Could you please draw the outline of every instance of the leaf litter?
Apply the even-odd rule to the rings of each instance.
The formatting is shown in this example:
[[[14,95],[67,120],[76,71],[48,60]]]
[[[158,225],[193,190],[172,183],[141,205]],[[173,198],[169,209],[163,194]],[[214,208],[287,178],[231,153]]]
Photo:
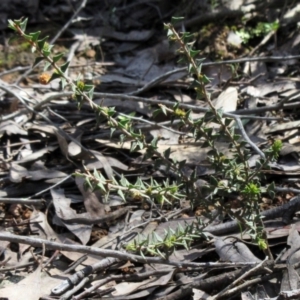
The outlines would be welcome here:
[[[1,244],[0,271],[2,278],[0,296],[5,299],[45,299],[103,299],[228,299],[229,295],[237,299],[281,299],[279,295],[292,298],[287,292],[297,293],[299,284],[298,266],[299,234],[299,221],[297,217],[287,223],[279,219],[264,221],[266,234],[270,245],[269,254],[278,259],[273,266],[264,261],[264,254],[252,243],[249,234],[230,229],[226,216],[217,216],[211,227],[206,229],[207,238],[191,245],[189,250],[179,247],[168,259],[174,264],[136,262],[129,254],[127,259],[89,253],[88,248],[122,251],[125,244],[151,235],[159,240],[170,230],[176,230],[179,225],[184,229],[201,221],[205,223],[205,215],[201,208],[191,209],[188,200],[179,207],[165,206],[158,215],[150,204],[128,199],[125,204],[121,195],[111,193],[106,200],[101,194],[84,187],[83,178],[70,176],[79,170],[97,171],[112,180],[113,176],[149,179],[154,176],[160,180],[177,175],[169,173],[162,167],[155,171],[153,167],[155,157],[142,160],[144,151],[130,152],[131,146],[129,142],[120,143],[119,132],[115,132],[110,140],[110,130],[104,120],[96,120],[93,111],[85,104],[79,112],[69,93],[61,93],[58,85],[43,86],[38,84],[38,68],[28,76],[18,70],[8,73],[1,69],[0,130],[0,170],[1,178],[0,203],[1,227],[0,236]],[[115,107],[119,116],[133,112],[137,128],[141,128],[147,139],[162,136],[156,147],[161,154],[170,148],[170,159],[186,160],[185,170],[187,178],[194,170],[202,181],[198,188],[205,194],[205,178],[215,172],[207,163],[207,149],[191,141],[186,128],[179,128],[160,117],[153,117],[153,111],[159,102],[178,100],[187,110],[192,104],[194,117],[203,115],[206,104],[194,99],[186,71],[178,68],[176,51],[168,45],[162,26],[173,15],[184,13],[188,22],[180,24],[183,28],[190,23],[209,30],[209,21],[217,28],[219,14],[226,11],[228,23],[232,21],[233,9],[229,4],[208,5],[201,1],[193,1],[185,7],[167,1],[131,2],[113,1],[113,11],[106,4],[100,8],[94,0],[83,6],[78,17],[62,37],[75,45],[75,51],[69,53],[70,75],[74,79],[80,72],[96,86],[95,100],[98,104]],[[208,86],[216,106],[229,113],[235,111],[242,115],[267,117],[271,119],[243,118],[244,127],[251,140],[262,147],[268,144],[269,139],[280,139],[285,143],[277,162],[271,165],[271,169],[263,171],[270,181],[275,181],[278,193],[274,199],[265,198],[264,208],[267,212],[273,207],[285,205],[299,193],[298,120],[299,71],[297,67],[298,59],[284,60],[286,56],[299,54],[299,36],[295,16],[298,7],[285,6],[280,31],[270,36],[265,44],[260,41],[252,46],[257,57],[275,56],[283,58],[278,60],[246,61],[240,64],[240,74],[224,65],[213,64],[219,59],[239,59],[238,52],[247,58],[247,48],[239,41],[238,51],[220,39],[225,31],[221,28],[210,33],[214,40],[197,39],[198,46],[207,43],[201,55],[208,56],[203,65],[203,72],[213,79]],[[62,249],[50,250],[39,244],[28,245],[17,240],[9,242],[1,239],[7,231],[22,237],[34,237],[75,247],[88,246],[79,252]],[[65,19],[72,17],[72,10],[61,2],[51,9],[46,4],[40,3],[40,12],[54,21],[59,11]],[[227,294],[232,282],[248,273],[240,289]],[[276,1],[273,6],[262,8],[260,4],[251,4],[258,15],[265,10],[275,14]],[[244,262],[257,262],[265,265],[251,274],[247,265],[235,265]],[[237,12],[245,12],[249,1],[232,1]],[[96,224],[72,224],[67,221],[73,219],[98,220]],[[225,154],[230,155],[227,141],[219,141],[218,148]],[[201,24],[197,16],[209,12],[207,24]],[[240,200],[237,194],[227,198],[233,206]],[[24,103],[6,91],[11,86],[14,93],[19,93]],[[254,166],[258,156],[254,152],[248,163]],[[52,35],[61,29],[49,27]],[[222,234],[216,234],[218,226],[223,226]],[[257,276],[257,283],[251,283],[249,278]],[[169,76],[159,78],[169,71],[175,71]],[[271,118],[280,114],[284,121]],[[30,200],[37,200],[37,204],[26,204]],[[228,32],[228,37],[233,38],[233,32]],[[34,61],[25,61],[28,67]],[[287,28],[293,28],[288,36]],[[26,110],[26,105],[35,110]],[[223,262],[228,263],[224,270]],[[119,95],[128,96],[126,100]],[[193,266],[184,265],[195,262]]]

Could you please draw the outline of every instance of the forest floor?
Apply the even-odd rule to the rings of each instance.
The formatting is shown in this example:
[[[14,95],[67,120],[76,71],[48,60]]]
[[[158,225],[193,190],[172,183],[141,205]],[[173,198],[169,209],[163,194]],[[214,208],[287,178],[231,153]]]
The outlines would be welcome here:
[[[300,173],[299,155],[300,95],[300,42],[299,23],[300,5],[295,1],[166,1],[101,1],[72,1],[58,0],[54,5],[49,1],[30,1],[31,5],[7,13],[8,20],[28,15],[27,33],[41,30],[41,36],[48,36],[54,55],[63,51],[63,62],[70,62],[67,74],[75,82],[79,75],[83,81],[94,86],[93,102],[101,107],[114,108],[116,119],[124,124],[130,120],[135,130],[142,132],[147,143],[155,142],[155,153],[165,154],[168,150],[170,161],[183,162],[178,169],[184,178],[180,184],[180,199],[148,199],[149,186],[159,191],[170,190],[178,179],[178,175],[163,164],[157,164],[158,156],[138,148],[132,151],[132,140],[123,139],[123,130],[111,131],[109,122],[95,113],[88,103],[82,103],[79,110],[70,87],[63,89],[59,79],[46,84],[40,80],[45,65],[40,64],[32,68],[36,55],[28,44],[6,27],[1,28],[0,61],[0,299],[61,299],[293,299],[299,295],[299,249]],[[179,56],[176,45],[170,45],[164,25],[175,15],[185,18],[174,26],[178,32],[187,31],[193,34],[194,48],[199,50],[197,57],[203,60],[201,71],[211,80],[205,85],[215,107],[240,117],[246,136],[263,152],[277,139],[283,142],[279,158],[262,171],[260,206],[268,248],[267,254],[253,241],[248,231],[242,232],[236,220],[229,214],[217,219],[212,218],[220,200],[216,196],[207,211],[200,199],[192,198],[188,185],[192,177],[197,179],[193,184],[206,185],[216,173],[209,163],[209,149],[191,138],[191,131],[178,120],[154,112],[162,105],[172,108],[176,102],[183,111],[191,110],[191,119],[196,120],[203,117],[208,105],[203,99],[198,98],[185,65],[178,63]],[[243,199],[238,192],[220,196],[233,211],[243,210]],[[166,244],[171,235],[191,238],[173,247],[166,255]],[[231,149],[228,142],[222,139],[218,141],[218,150],[230,158]],[[249,168],[255,168],[260,155],[250,145]],[[271,183],[276,193],[273,198],[266,192]],[[89,188],[98,180],[98,189]]]

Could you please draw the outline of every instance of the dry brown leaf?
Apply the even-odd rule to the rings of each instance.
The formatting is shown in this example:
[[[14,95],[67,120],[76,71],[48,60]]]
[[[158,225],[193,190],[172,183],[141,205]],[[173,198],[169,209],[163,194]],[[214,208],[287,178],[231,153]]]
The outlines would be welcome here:
[[[271,133],[289,130],[296,128],[299,128],[300,124],[300,121],[291,121],[286,123],[276,124],[272,126],[268,127],[268,129],[266,129],[266,133]]]
[[[235,111],[237,107],[238,96],[238,92],[236,88],[234,87],[228,87],[227,89],[220,94],[214,104],[216,109],[222,109],[223,112],[228,112]]]
[[[10,300],[36,300],[46,294],[50,294],[52,288],[59,284],[63,280],[68,278],[62,274],[57,278],[49,276],[46,271],[43,271],[40,265],[34,272],[30,274],[24,279],[16,284],[10,285],[6,288],[0,289],[0,295]]]
[[[76,157],[80,155],[81,154],[83,149],[76,143],[72,141],[71,141],[68,146],[68,155],[71,157]],[[80,143],[81,143],[81,139],[84,131],[78,130],[73,134],[73,137]]]
[[[14,163],[18,164],[25,163],[29,162],[34,161],[43,157],[44,155],[54,151],[59,147],[56,146],[48,146],[44,148],[33,152],[34,153],[28,154],[25,156],[24,156]]]
[[[21,126],[15,122],[11,120],[7,120],[9,121],[4,121],[0,123],[0,138],[4,132],[5,133],[10,136],[11,135],[28,135],[28,132],[21,128]]]
[[[234,238],[226,238],[224,239],[220,238],[216,238],[215,241],[216,252],[217,252],[219,256],[222,261],[239,262],[261,262],[261,260],[254,256],[254,255],[244,243],[238,241]]]
[[[37,235],[38,234],[40,238],[41,238],[49,240],[59,240],[59,236],[51,227],[48,222],[47,217],[43,212],[34,210],[32,214],[30,220],[32,222],[30,225],[31,232]]]
[[[51,189],[51,194],[55,210],[57,216],[62,223],[58,225],[63,225],[68,228],[70,232],[71,232],[79,238],[83,245],[84,245],[89,241],[92,229],[92,225],[76,224],[67,224],[63,222],[63,219],[69,219],[81,217],[84,218],[89,218],[92,216],[88,213],[84,213],[78,214],[70,206],[72,200],[66,197],[63,189]]]
[[[84,205],[86,209],[86,210],[89,214],[89,218],[95,219],[105,215],[107,210],[109,210],[108,206],[100,202],[103,199],[98,199],[98,198],[94,192],[93,192],[89,189],[86,190],[84,187],[84,178],[78,177],[76,177],[75,180],[77,186],[83,196],[84,200]]]
[[[159,277],[160,278],[155,277],[139,282],[123,282],[114,286],[115,290],[112,294],[114,296],[125,296],[130,294],[135,291],[140,290],[147,289],[156,286],[163,286],[167,284],[172,278],[175,270],[174,270],[169,273],[163,276]]]
[[[24,178],[30,180],[35,181],[45,179],[51,179],[56,178],[54,179],[60,178],[67,177],[67,174],[60,171],[58,171],[54,169],[49,169],[45,168],[42,164],[35,165],[36,168],[38,165],[38,169],[34,170],[28,170],[24,167],[16,163],[11,163],[9,174],[10,176],[10,180],[13,182],[22,182]]]

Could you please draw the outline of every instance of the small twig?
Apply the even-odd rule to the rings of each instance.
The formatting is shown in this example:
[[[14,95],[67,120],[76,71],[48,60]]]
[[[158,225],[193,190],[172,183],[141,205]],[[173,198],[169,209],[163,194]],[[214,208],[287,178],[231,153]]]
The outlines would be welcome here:
[[[4,71],[0,73],[0,77],[1,77],[5,75],[17,72],[25,71],[32,68],[30,67],[32,66],[23,67],[20,66],[16,67],[12,69]]]
[[[44,193],[54,188],[59,185],[60,185],[65,181],[72,177],[74,175],[72,174],[71,174],[67,176],[58,182],[43,190],[25,199],[27,200],[32,199],[30,198],[35,197]]]
[[[22,204],[37,205],[45,203],[45,200],[43,199],[33,199],[35,200],[28,198],[2,198],[1,196],[0,201],[1,203],[18,204]]]
[[[202,66],[215,66],[227,64],[232,64],[250,62],[257,62],[261,61],[266,62],[272,62],[289,60],[296,59],[300,59],[300,55],[295,55],[293,56],[280,56],[258,57],[248,57],[230,60],[227,60],[215,62],[204,62],[203,61]],[[144,86],[133,92],[129,93],[129,95],[137,95],[142,93],[146,91],[155,86],[169,77],[175,74],[182,72],[187,72],[187,67],[183,67],[168,72],[153,79],[153,80],[146,84]]]
[[[33,266],[39,263],[35,261],[32,261],[32,262],[21,264],[16,266],[12,266],[3,268],[0,268],[0,273],[8,271],[15,270],[23,268],[26,268],[30,266]]]
[[[276,32],[277,31],[273,30],[267,34],[259,44],[250,51],[249,55],[252,56],[257,50],[263,46],[275,35]]]
[[[259,107],[251,109],[243,109],[236,111],[230,112],[228,113],[235,114],[236,112],[240,115],[239,117],[243,116],[241,115],[254,114],[259,114],[270,111],[277,111],[283,109],[289,109],[289,110],[300,107],[300,102],[296,102],[292,103],[287,103],[282,106],[282,104],[280,103],[273,105],[269,106]],[[224,114],[225,116],[225,113]]]
[[[228,292],[231,288],[238,284],[245,278],[256,272],[258,270],[263,268],[264,267],[264,263],[268,260],[268,257],[266,257],[263,261],[256,266],[251,269],[247,271],[241,276],[234,281],[224,289],[216,295],[208,299],[211,300],[216,300],[224,296],[228,296],[229,295]]]
[[[67,61],[71,62],[75,54],[75,52],[78,48],[81,42],[80,38],[79,40],[78,40],[74,43],[72,45],[69,50],[68,56],[66,61]],[[67,69],[65,74],[68,75],[69,72],[69,68]]]
[[[115,258],[106,258],[98,262],[93,265],[89,265],[72,275],[67,279],[62,281],[59,285],[55,286],[51,291],[54,295],[60,295],[68,290],[73,286],[77,284],[85,277],[95,272],[105,269],[114,264],[118,262],[119,262],[119,260]]]
[[[172,75],[182,72],[186,72],[187,75],[187,68],[185,67],[183,68],[179,68],[165,73],[155,78],[145,85],[139,89],[128,94],[128,95],[132,95],[134,96],[142,93],[149,90],[151,88],[155,86],[161,82],[168,78]]]
[[[86,290],[80,294],[74,297],[73,296],[73,300],[78,300],[88,296],[89,295],[94,291],[105,284],[106,284],[111,281],[120,281],[124,280],[129,281],[137,281],[142,279],[149,278],[152,276],[159,276],[164,275],[170,272],[170,270],[161,270],[157,271],[152,271],[143,273],[129,274],[113,275],[107,276],[96,284]]]
[[[48,265],[56,258],[59,256],[60,252],[59,250],[56,250],[50,258],[44,263],[43,268],[44,268]],[[43,247],[43,252],[44,252],[44,248]],[[44,256],[44,255],[43,253],[43,258]]]
[[[25,141],[17,143],[13,143],[8,146],[9,145],[0,146],[0,149],[7,149],[9,147],[14,147],[26,145],[28,144],[41,143],[41,140],[27,140],[29,141]]]
[[[27,225],[34,224],[42,223],[42,221],[33,221],[29,219],[22,221],[19,223],[18,224],[14,218],[13,220],[15,224],[11,224],[6,226],[6,225],[4,226],[6,229],[7,230],[11,228],[14,228],[15,227]],[[5,218],[4,220],[0,220],[2,221],[6,221]]]
[[[120,113],[119,114],[121,115],[131,119],[146,123],[152,125],[154,127],[162,128],[167,130],[168,131],[175,133],[175,134],[186,135],[186,132],[181,132],[165,126],[160,124],[161,123],[157,123],[146,120],[141,117],[134,117],[126,114]],[[142,127],[138,126],[136,128],[138,129]]]
[[[83,0],[80,5],[69,20],[65,24],[61,29],[61,30],[57,32],[56,36],[51,39],[50,44],[54,44],[56,41],[62,34],[71,24],[72,22],[75,18],[85,6],[87,2],[87,0]]]
[[[113,257],[122,260],[127,260],[135,262],[146,263],[158,263],[167,265],[171,265],[179,268],[186,267],[201,267],[210,268],[230,266],[233,267],[250,266],[257,265],[257,262],[250,262],[228,263],[220,263],[208,262],[204,263],[182,262],[174,261],[170,260],[166,260],[159,257],[153,257],[141,256],[120,251],[110,250],[91,247],[80,245],[71,245],[35,238],[23,236],[17,236],[17,235],[0,232],[0,240],[18,243],[22,243],[30,245],[36,247],[40,247],[44,244],[46,248],[54,250],[69,251],[87,254],[92,254],[97,256],[106,257]]]
[[[11,257],[7,257],[5,260],[0,262],[0,265],[1,267],[6,265],[7,262],[11,260]],[[2,270],[1,268],[0,270]]]
[[[253,143],[246,133],[242,123],[240,119],[241,118],[236,117],[234,114],[230,114],[230,115],[236,122],[245,141],[251,146],[253,150],[257,153],[264,159],[265,159],[265,154],[257,147],[255,143]]]
[[[187,136],[192,136],[192,134],[188,132],[180,132],[166,126],[167,125],[175,125],[179,124],[183,121],[179,119],[175,119],[174,121],[168,121],[157,123],[151,122],[147,120],[140,118],[134,118],[136,119],[149,124],[151,125],[146,125],[140,124],[136,125],[136,129],[147,130],[159,128],[163,128],[176,134],[181,134]],[[238,115],[234,114],[235,118],[254,120],[275,121],[287,121],[281,117],[265,117],[249,115],[250,116],[244,115]],[[192,118],[192,121],[196,121],[198,119],[196,118]],[[126,116],[130,118],[132,117],[130,116]]]
[[[192,293],[192,288],[188,285],[184,285],[182,286],[181,286],[175,291],[167,295],[164,295],[157,298],[156,296],[155,300],[175,300],[190,299],[190,297]]]
[[[289,193],[300,194],[300,189],[291,188],[287,187],[289,188],[277,187],[276,185],[275,190],[278,192],[282,192]]]
[[[84,255],[82,256],[71,264],[70,267],[63,272],[65,274],[67,274],[74,270],[75,268],[81,264],[88,258],[87,255]]]
[[[262,282],[264,277],[259,277],[257,278],[253,278],[255,279],[248,280],[233,288],[229,290],[223,295],[220,297],[226,297],[226,299],[231,295],[235,294],[240,291],[244,290],[248,287],[252,287],[255,284]]]
[[[299,92],[297,92],[288,97],[284,98],[281,102],[272,106],[268,106],[251,109],[242,109],[230,112],[224,112],[223,115],[225,117],[229,117],[233,114],[240,118],[269,120],[276,120],[273,118],[261,117],[250,115],[253,114],[260,114],[264,112],[271,111],[276,111],[282,109],[291,109],[300,107],[300,102],[290,103],[285,103],[292,98],[296,98],[295,96],[299,94]],[[161,104],[165,105],[169,107],[173,107],[175,103],[174,101],[166,100],[158,100],[141,97],[134,96],[130,94],[121,94],[101,93],[95,92],[94,95],[100,98],[117,99],[125,101],[130,101],[147,103],[156,104]],[[30,111],[36,111],[40,109],[47,104],[52,100],[59,99],[63,97],[71,97],[73,94],[73,92],[59,92],[48,96],[33,107]],[[186,109],[190,109],[196,112],[201,112],[205,113],[210,109],[196,105],[192,105],[183,103],[179,103],[179,107]],[[20,110],[4,116],[0,116],[0,121],[6,121],[28,112],[27,110]],[[2,86],[6,87],[5,91],[10,92],[11,90],[11,86],[1,82],[0,89]]]
[[[66,118],[55,112],[48,106],[46,108],[50,115],[51,115],[51,114],[55,116],[59,119],[64,120],[62,121],[68,122],[68,120]]]
[[[269,111],[274,111],[282,109],[291,109],[300,107],[300,102],[295,102],[293,103],[287,103],[283,105],[279,103],[271,106],[260,107],[252,109],[242,109],[234,111],[228,112],[223,112],[223,117],[229,117],[233,114],[237,115],[240,118],[251,118],[250,114],[258,114]],[[164,100],[158,100],[128,95],[121,94],[99,93],[95,92],[94,95],[98,97],[112,99],[116,98],[120,100],[129,101],[142,102],[154,104],[162,104],[169,107],[173,107],[175,103],[174,101]],[[205,113],[210,110],[206,107],[202,107],[198,105],[192,105],[183,103],[179,103],[179,108],[190,109],[196,112],[201,112]],[[300,97],[300,92],[296,92],[293,97],[298,94]],[[286,101],[292,98],[289,96]]]
[[[90,278],[88,277],[83,278],[72,290],[71,290],[67,292],[58,299],[62,300],[66,300],[68,299],[78,291],[82,289],[90,280]]]

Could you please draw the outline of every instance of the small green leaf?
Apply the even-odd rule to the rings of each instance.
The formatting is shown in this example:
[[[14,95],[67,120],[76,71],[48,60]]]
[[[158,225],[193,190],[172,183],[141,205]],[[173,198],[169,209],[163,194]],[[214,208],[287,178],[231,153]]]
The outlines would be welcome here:
[[[120,184],[125,187],[129,185],[129,182],[128,181],[124,176],[123,174],[120,180]]]
[[[106,192],[106,190],[102,182],[99,181],[97,184],[97,188],[104,192],[105,194]]]
[[[233,137],[234,140],[237,141],[241,138],[241,135],[237,134],[234,134]],[[233,127],[233,129],[234,129],[234,128]]]
[[[44,71],[47,71],[51,65],[51,63],[47,61],[45,62]]]
[[[144,145],[142,141],[138,140],[137,142],[140,149],[141,151],[144,147]]]
[[[153,236],[155,240],[159,242],[163,242],[163,238],[162,238],[155,232],[153,232]]]
[[[202,143],[201,148],[212,147],[213,145],[211,141],[205,140],[203,144]],[[199,138],[201,138],[200,136]]]
[[[122,145],[124,144],[126,137],[124,134],[121,134],[119,138],[120,138],[120,141]]]
[[[169,159],[171,152],[171,148],[169,148],[163,152],[165,158],[168,159]]]
[[[213,112],[211,111],[207,111],[204,116],[203,118],[205,122],[207,122],[214,118],[215,116]]]
[[[221,109],[217,109],[217,113],[219,118],[221,119],[223,116],[223,108],[219,108]]]
[[[83,88],[83,91],[88,92],[95,87],[93,85],[85,84]]]
[[[267,188],[267,192],[272,199],[275,197],[275,184],[273,181]]]
[[[154,110],[152,114],[154,118],[159,115],[162,111],[162,109],[160,108],[155,110]]]
[[[142,250],[140,252],[140,256],[142,256],[146,261],[146,259]]]
[[[164,259],[166,259],[166,257],[158,248],[157,250],[157,254]]]
[[[17,31],[15,22],[10,19],[8,21],[8,28],[13,29],[11,30]]]
[[[218,182],[219,183],[217,179],[213,176],[210,176],[210,184],[213,186],[218,186]]]
[[[24,18],[22,17],[18,20],[13,20],[13,21],[16,25],[20,26],[20,25],[23,21]]]
[[[45,49],[43,49],[42,52],[45,57],[48,57],[51,53],[51,49],[49,48]]]
[[[225,118],[225,122],[224,122],[226,127],[228,127],[232,121],[233,120],[229,118]]]
[[[209,79],[205,74],[202,74],[202,83],[205,84],[212,82],[211,81],[210,77]]]
[[[114,131],[115,133],[116,128],[112,128],[111,126],[110,131],[110,138],[112,138]]]
[[[187,251],[189,250],[189,247],[185,239],[184,241],[183,239],[182,244]]]
[[[64,90],[67,84],[67,83],[65,78],[61,78],[61,84],[62,90]]]
[[[38,31],[34,33],[30,33],[29,35],[31,36],[31,40],[34,42],[36,42],[37,41],[39,36],[41,32],[42,31]]]
[[[189,63],[188,66],[188,71],[191,75],[192,74],[196,73],[196,71],[193,64],[191,63]]]
[[[117,192],[117,194],[121,197],[124,202],[126,202],[125,196],[122,190],[120,188]]]
[[[164,30],[170,29],[169,28],[169,24],[165,24],[164,22],[163,27],[164,25]]]
[[[93,88],[89,90],[88,95],[91,100],[93,97],[94,90],[94,86]]]
[[[19,24],[20,27],[23,32],[27,31],[26,30],[28,19],[29,18],[25,18],[24,21]]]
[[[86,191],[88,187],[92,189],[93,191],[93,187],[91,183],[89,178],[86,178],[85,182],[86,186]]]
[[[258,160],[254,163],[256,164],[256,168],[259,169],[263,166],[262,165],[261,161]]]
[[[61,75],[54,72],[49,80],[50,83],[53,79],[54,80],[58,78],[61,78]]]
[[[32,66],[33,69],[37,64],[38,64],[46,58],[42,57],[36,57],[36,58]]]
[[[162,111],[164,115],[167,115],[166,107],[163,105],[159,108],[161,108],[161,113]]]
[[[167,37],[172,38],[173,36],[174,35],[172,30],[168,27],[167,26],[168,31],[167,29]]]
[[[174,25],[182,21],[183,19],[184,21],[184,17],[172,17],[171,22],[172,25]]]
[[[134,152],[136,150],[137,146],[137,142],[135,141],[131,143],[130,152]]]
[[[99,173],[98,173],[96,168],[94,168],[93,175],[95,178],[99,180],[100,178]]]
[[[159,139],[160,138],[156,137],[152,139],[151,144],[151,145],[153,149],[157,149],[157,144],[159,140]]]
[[[53,57],[53,61],[56,62],[60,60],[64,55],[64,53],[59,53],[54,56]]]
[[[190,53],[191,57],[194,57],[200,53],[200,50],[191,50]]]
[[[206,133],[209,139],[210,136],[211,138],[211,136],[213,132],[213,128],[212,128],[206,127],[208,128],[204,128],[204,132],[206,132]]]
[[[37,44],[40,50],[42,50],[43,49],[47,39],[48,39],[48,36],[46,36],[42,39],[37,41]]]
[[[70,61],[67,61],[67,62],[60,66],[61,71],[64,73],[65,73],[70,63]]]
[[[31,36],[26,34],[23,34],[22,37],[29,41],[31,41]]]

